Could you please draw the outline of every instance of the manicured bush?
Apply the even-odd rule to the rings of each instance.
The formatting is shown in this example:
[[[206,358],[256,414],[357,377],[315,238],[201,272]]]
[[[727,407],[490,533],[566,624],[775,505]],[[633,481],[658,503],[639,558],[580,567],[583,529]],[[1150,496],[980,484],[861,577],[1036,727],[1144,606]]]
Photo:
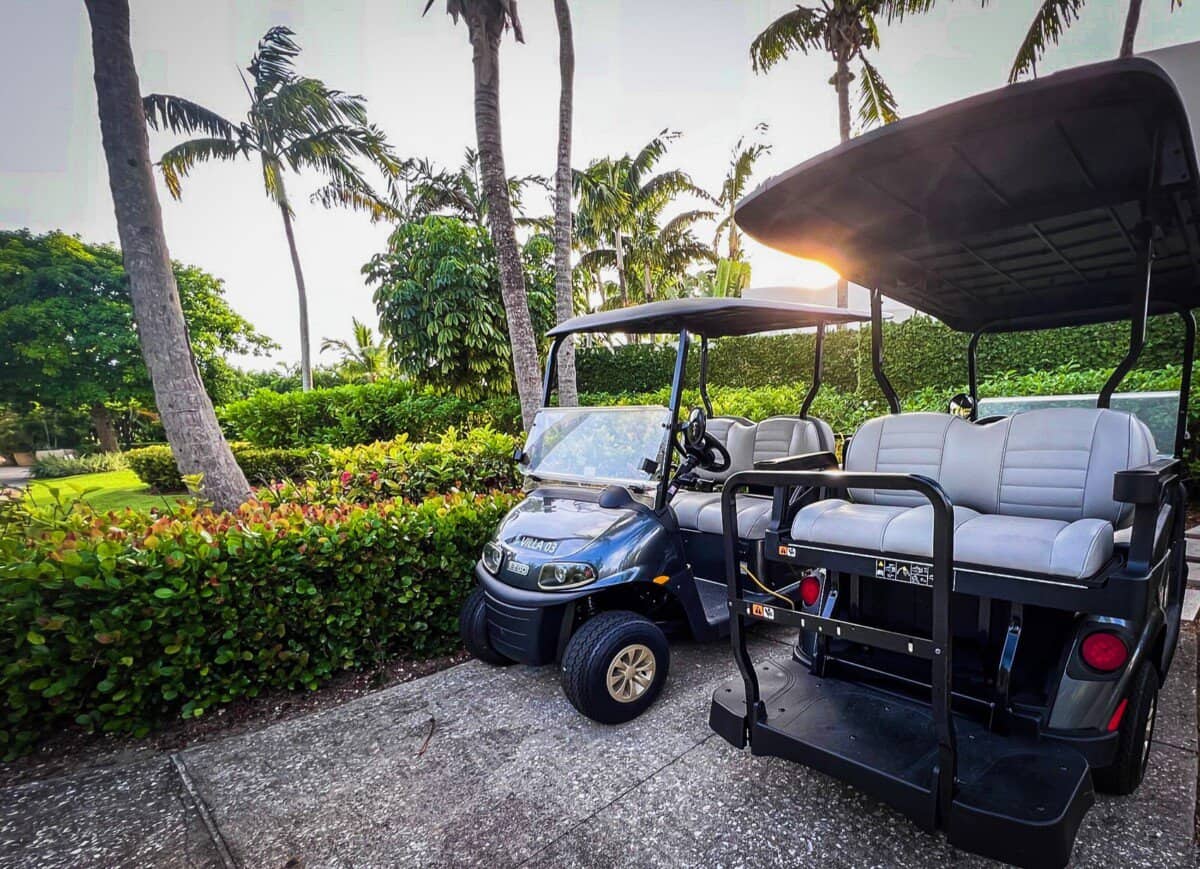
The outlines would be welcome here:
[[[230,446],[239,465],[252,485],[260,485],[284,479],[300,479],[306,477],[312,467],[322,468],[327,462],[328,450],[320,447],[285,449],[262,448],[234,441]],[[166,445],[155,445],[127,451],[124,455],[129,466],[143,482],[159,492],[181,492],[185,487],[170,447]]]
[[[32,476],[40,479],[61,478],[84,474],[123,470],[129,467],[123,453],[96,453],[74,457],[45,456],[38,459],[32,469]]]
[[[419,503],[390,499],[368,504],[315,505],[249,503],[230,515],[184,505],[162,518],[130,511],[100,515],[79,509],[14,530],[11,520],[0,536],[0,754],[10,758],[28,749],[39,736],[73,722],[87,730],[143,735],[168,716],[197,717],[219,705],[271,689],[315,688],[336,671],[366,666],[395,654],[434,655],[455,647],[457,608],[471,587],[471,570],[481,545],[518,496],[499,492],[437,496]]]

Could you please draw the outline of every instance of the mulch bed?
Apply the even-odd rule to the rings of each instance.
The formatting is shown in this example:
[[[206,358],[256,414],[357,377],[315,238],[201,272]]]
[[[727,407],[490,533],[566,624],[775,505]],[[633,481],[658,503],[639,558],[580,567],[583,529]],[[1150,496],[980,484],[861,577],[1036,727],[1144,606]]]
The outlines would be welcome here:
[[[370,670],[342,672],[313,692],[278,691],[255,698],[240,700],[213,710],[198,719],[174,719],[144,739],[90,734],[75,728],[68,728],[46,739],[35,752],[10,763],[0,762],[0,787],[38,780],[80,769],[115,766],[146,758],[154,754],[173,752],[196,745],[265,728],[272,724],[332,708],[380,690],[431,674],[468,660],[469,654],[461,650],[447,656],[421,660],[399,659]]]

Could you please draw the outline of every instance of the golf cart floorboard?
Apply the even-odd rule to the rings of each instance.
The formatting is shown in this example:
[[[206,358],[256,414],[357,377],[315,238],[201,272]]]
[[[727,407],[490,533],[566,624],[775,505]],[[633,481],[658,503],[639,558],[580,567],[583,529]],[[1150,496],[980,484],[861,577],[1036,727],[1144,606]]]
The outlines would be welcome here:
[[[766,719],[755,723],[749,737],[752,752],[799,762],[844,781],[898,809],[925,829],[942,828],[955,846],[1021,866],[1063,866],[1069,859],[1078,827],[1094,800],[1089,769],[1082,755],[1070,747],[1019,736],[996,734],[969,718],[954,716],[958,753],[957,787],[950,816],[937,823],[933,786],[937,752],[932,710],[923,703],[848,681],[813,676],[803,663],[773,661],[756,667]],[[715,689],[710,716],[710,726],[736,747],[744,747],[745,686],[740,675]]]

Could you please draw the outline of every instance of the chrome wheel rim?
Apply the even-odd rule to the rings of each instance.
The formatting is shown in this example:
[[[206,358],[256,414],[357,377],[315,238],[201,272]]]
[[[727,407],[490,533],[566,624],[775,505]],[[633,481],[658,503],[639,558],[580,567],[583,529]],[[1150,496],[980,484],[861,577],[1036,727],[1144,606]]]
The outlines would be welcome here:
[[[1144,742],[1142,752],[1142,767],[1143,773],[1147,767],[1155,723],[1157,703],[1157,696],[1152,696],[1144,734]]]
[[[606,680],[606,686],[611,697],[619,703],[628,703],[636,701],[648,690],[654,680],[656,672],[656,660],[654,654],[646,645],[638,643],[629,645],[621,649],[612,660],[608,669]]]

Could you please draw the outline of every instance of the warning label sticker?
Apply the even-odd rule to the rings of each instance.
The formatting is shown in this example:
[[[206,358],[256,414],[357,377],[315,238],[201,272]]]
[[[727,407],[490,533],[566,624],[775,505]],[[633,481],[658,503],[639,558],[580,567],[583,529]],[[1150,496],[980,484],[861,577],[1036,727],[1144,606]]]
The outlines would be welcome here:
[[[932,585],[932,574],[930,565],[885,559],[876,559],[875,576],[882,579],[899,582],[914,584],[928,587]]]

